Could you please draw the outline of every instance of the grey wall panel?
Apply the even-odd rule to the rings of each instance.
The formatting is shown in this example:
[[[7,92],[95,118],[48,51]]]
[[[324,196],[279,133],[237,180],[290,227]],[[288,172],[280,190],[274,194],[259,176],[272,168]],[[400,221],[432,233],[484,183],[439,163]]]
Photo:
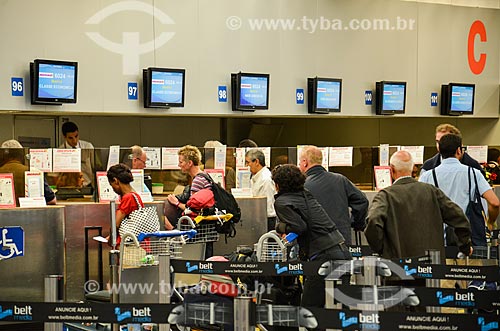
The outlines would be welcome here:
[[[44,301],[44,276],[49,275],[63,275],[65,270],[64,223],[64,208],[54,206],[45,208],[15,209],[6,209],[0,210],[0,227],[19,226],[23,228],[25,237],[24,255],[1,261],[2,272],[0,278],[0,301]]]

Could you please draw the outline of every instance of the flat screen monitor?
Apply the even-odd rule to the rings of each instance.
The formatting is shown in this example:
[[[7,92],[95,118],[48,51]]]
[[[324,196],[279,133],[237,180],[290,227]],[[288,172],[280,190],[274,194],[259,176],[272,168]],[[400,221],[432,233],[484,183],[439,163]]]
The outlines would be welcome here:
[[[475,84],[457,83],[450,83],[447,85],[442,85],[441,94],[441,115],[472,115],[474,111],[475,88]]]
[[[77,82],[78,62],[36,59],[30,65],[31,104],[61,105],[64,103],[77,103]]]
[[[185,87],[185,69],[157,68],[148,68],[143,70],[143,81],[144,103],[144,108],[159,108],[184,107]]]
[[[268,109],[269,105],[269,90],[270,76],[269,74],[247,73],[241,73],[231,74],[232,111],[254,111],[258,109]]]
[[[376,83],[376,114],[380,115],[393,114],[405,114],[406,90],[406,82],[382,81]]]
[[[308,113],[319,113],[340,112],[341,102],[342,83],[342,79],[334,78],[308,78]]]

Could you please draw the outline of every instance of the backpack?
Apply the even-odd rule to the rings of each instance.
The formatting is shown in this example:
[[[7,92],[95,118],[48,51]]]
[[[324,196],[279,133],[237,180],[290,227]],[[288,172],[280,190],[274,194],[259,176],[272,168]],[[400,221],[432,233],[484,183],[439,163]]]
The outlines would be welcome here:
[[[226,213],[230,213],[234,216],[230,220],[217,225],[216,229],[218,233],[226,234],[227,237],[233,237],[237,234],[234,225],[240,221],[241,217],[241,211],[238,204],[235,199],[233,195],[225,190],[220,184],[214,182],[210,175],[202,172],[201,175],[211,184],[211,188],[214,195],[215,201],[215,207],[220,211],[225,211]]]

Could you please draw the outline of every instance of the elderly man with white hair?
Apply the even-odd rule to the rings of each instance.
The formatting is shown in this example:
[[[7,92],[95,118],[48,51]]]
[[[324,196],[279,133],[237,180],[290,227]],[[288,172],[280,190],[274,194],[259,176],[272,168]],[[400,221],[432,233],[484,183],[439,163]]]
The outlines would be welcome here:
[[[441,190],[429,184],[419,182],[411,177],[413,162],[411,154],[405,151],[398,151],[392,155],[390,161],[391,175],[394,180],[393,185],[382,190],[376,195],[369,209],[367,220],[368,224],[365,230],[366,237],[371,248],[386,259],[421,256],[425,255],[425,251],[430,249],[439,250],[444,263],[444,255],[443,223],[453,226],[458,239],[458,245],[461,252],[468,256],[471,252],[471,231],[469,223],[461,208],[447,197]]]

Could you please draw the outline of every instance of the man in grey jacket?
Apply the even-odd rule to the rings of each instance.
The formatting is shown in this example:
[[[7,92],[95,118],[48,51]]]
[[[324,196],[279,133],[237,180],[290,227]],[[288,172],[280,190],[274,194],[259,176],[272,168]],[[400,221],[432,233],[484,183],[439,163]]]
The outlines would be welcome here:
[[[347,178],[340,174],[328,172],[322,165],[322,152],[317,146],[307,146],[302,149],[299,159],[299,166],[302,172],[306,174],[307,178],[305,184],[305,188],[311,192],[325,210],[329,216],[335,223],[348,245],[352,244],[351,233],[351,227],[358,231],[362,231],[365,226],[365,220],[369,203],[365,195]],[[350,206],[351,212],[348,211]]]
[[[444,246],[443,223],[453,226],[458,239],[459,250],[467,256],[472,253],[471,244],[471,229],[467,218],[459,206],[452,201],[439,189],[429,184],[421,183],[412,178],[413,161],[411,155],[405,151],[398,151],[392,155],[390,160],[391,174],[394,180],[393,184],[377,193],[370,207],[367,220],[368,224],[365,231],[366,238],[373,251],[388,259],[395,258],[412,257],[425,255],[425,250],[440,250],[442,263],[444,261]]]

